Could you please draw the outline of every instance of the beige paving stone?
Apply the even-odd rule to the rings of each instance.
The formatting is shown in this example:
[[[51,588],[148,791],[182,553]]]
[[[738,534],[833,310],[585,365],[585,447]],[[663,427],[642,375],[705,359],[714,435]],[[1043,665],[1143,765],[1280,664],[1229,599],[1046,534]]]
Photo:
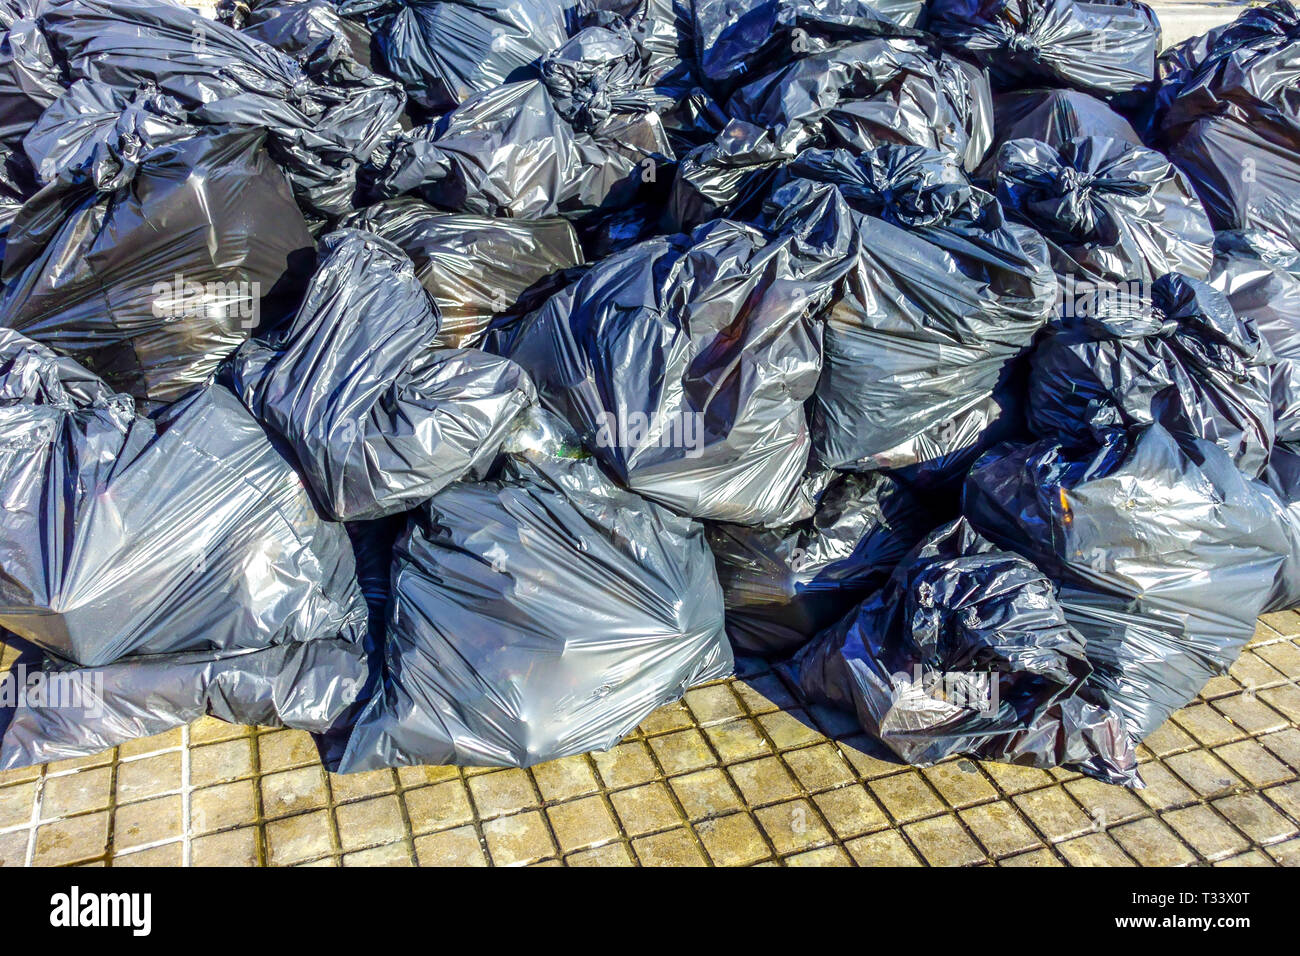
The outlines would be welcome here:
[[[884,759],[873,751],[872,745],[868,738],[857,736],[836,742],[836,746],[854,768],[860,777],[869,780],[906,771],[909,766],[897,762]]]
[[[1203,797],[1211,798],[1223,795],[1243,785],[1241,780],[1223,762],[1208,751],[1198,750],[1172,756],[1165,760],[1166,765],[1184,782]]]
[[[1173,720],[1199,743],[1204,746],[1215,746],[1243,739],[1247,735],[1243,730],[1233,725],[1208,704],[1198,703],[1185,708],[1173,715]]]
[[[684,699],[686,705],[693,715],[696,722],[701,725],[720,722],[743,716],[745,712],[740,702],[726,683],[721,683],[693,689],[686,692]]]
[[[722,815],[743,808],[743,803],[722,769],[710,768],[693,773],[673,778],[668,783],[691,821]]]
[[[254,866],[258,865],[257,828],[251,826],[198,837],[192,840],[191,861],[193,866],[218,867],[237,867]]]
[[[923,865],[921,860],[906,843],[899,831],[891,829],[859,837],[846,843],[845,847],[855,861],[861,866],[919,866]]]
[[[341,859],[344,867],[413,867],[412,848],[404,842],[397,842],[345,854]]]
[[[183,728],[178,727],[147,737],[134,739],[124,742],[118,746],[118,753],[119,759],[124,759],[182,746],[183,742]]]
[[[617,824],[602,798],[597,795],[549,807],[546,811],[553,831],[563,853],[570,853],[617,839],[619,835]]]
[[[1103,783],[1092,778],[1081,778],[1065,783],[1065,789],[1085,811],[1094,823],[1102,828],[1129,821],[1148,814],[1148,807],[1131,791],[1122,787]]]
[[[832,841],[832,836],[821,820],[813,805],[805,798],[755,810],[754,815],[778,854],[786,855],[819,846]]]
[[[658,772],[649,750],[643,741],[628,741],[618,745],[607,752],[598,752],[592,755],[600,778],[605,788],[616,789],[639,785],[655,779]]]
[[[326,807],[329,801],[329,791],[324,770],[317,766],[307,766],[263,775],[260,780],[263,814],[268,819]]]
[[[34,765],[4,771],[0,771],[0,786],[33,781],[40,777],[44,769],[42,765]]]
[[[541,812],[534,810],[496,818],[485,822],[482,827],[492,861],[497,865],[507,866],[524,865],[556,854],[556,848]]]
[[[531,772],[543,800],[549,802],[562,801],[593,793],[600,789],[593,771],[584,754],[551,761],[534,767]]]
[[[1197,743],[1189,734],[1172,721],[1167,721],[1146,737],[1143,743],[1145,747],[1157,756],[1164,757],[1195,748]]]
[[[33,781],[0,787],[0,829],[26,824],[32,819],[37,784]]]
[[[1246,740],[1218,748],[1213,752],[1252,787],[1262,787],[1295,779],[1298,773],[1286,766],[1255,740]]]
[[[1288,636],[1295,636],[1300,633],[1300,614],[1292,610],[1276,612],[1271,612],[1263,615],[1259,618],[1270,628],[1280,634]]]
[[[799,786],[777,757],[769,757],[728,767],[727,771],[748,805],[754,807],[772,803],[798,796],[800,792]]]
[[[1007,858],[999,862],[998,866],[1009,867],[1036,867],[1047,868],[1064,866],[1048,849],[1041,849]]]
[[[121,853],[115,853],[111,862],[114,868],[129,867],[178,867],[184,864],[184,848],[182,842],[174,842],[163,845]]]
[[[1289,677],[1300,676],[1300,647],[1289,641],[1283,641],[1256,648],[1254,652],[1266,661],[1273,667]]]
[[[1267,705],[1278,711],[1293,723],[1300,722],[1300,687],[1295,684],[1287,684],[1259,691],[1259,696]]]
[[[828,743],[786,752],[783,757],[802,787],[809,792],[815,792],[852,783],[856,779],[853,769],[832,743]]]
[[[1229,675],[1248,691],[1256,691],[1286,681],[1285,676],[1252,651],[1248,650],[1241,654],[1229,669]]]
[[[1196,862],[1196,856],[1180,842],[1178,836],[1168,827],[1154,818],[1146,818],[1111,829],[1108,833],[1139,865],[1160,867],[1189,865]]]
[[[638,836],[680,825],[682,818],[665,784],[657,782],[613,793],[610,798],[625,833],[631,836]]]
[[[1157,810],[1186,805],[1197,800],[1197,794],[1161,763],[1152,762],[1143,765],[1140,770],[1141,777],[1146,785],[1144,789],[1135,791],[1137,797],[1150,807]]]
[[[46,766],[47,776],[51,776],[77,770],[81,770],[110,765],[116,757],[116,747],[101,752],[52,762]]]
[[[714,764],[718,762],[700,732],[695,729],[689,729],[649,738],[649,744],[664,772],[670,776],[691,771]]]
[[[113,813],[113,846],[115,852],[141,845],[183,836],[183,804],[181,795],[172,795],[117,807]]]
[[[220,742],[249,735],[249,728],[242,725],[229,723],[210,716],[203,716],[191,723],[190,728],[190,738],[192,745]]]
[[[254,771],[252,744],[251,738],[244,737],[220,743],[216,743],[190,749],[190,776],[192,785],[198,787],[231,781],[252,775]]]
[[[1266,848],[1266,852],[1281,866],[1300,866],[1300,838]]]
[[[0,833],[0,867],[16,867],[25,865],[29,841],[29,830],[17,830],[4,833]]]
[[[713,862],[719,866],[738,866],[756,862],[769,856],[771,852],[767,847],[754,821],[745,813],[736,813],[731,815],[708,820],[696,825],[696,832]]]
[[[1103,833],[1093,833],[1061,843],[1058,848],[1060,852],[1071,865],[1077,867],[1131,867],[1135,864],[1112,839]]]
[[[288,865],[330,854],[333,848],[331,835],[332,829],[327,811],[315,811],[265,823],[268,863],[275,866]]]
[[[707,865],[706,859],[688,830],[683,828],[638,838],[632,841],[633,850],[641,865],[648,867],[691,867]]]
[[[813,724],[812,720],[801,710],[787,710],[760,715],[758,720],[764,731],[780,751],[790,749],[825,740],[823,736]]]
[[[106,810],[69,818],[42,825],[37,830],[33,863],[38,866],[54,866],[71,864],[89,860],[104,855],[107,849],[110,814]]]
[[[848,867],[853,865],[852,861],[845,851],[837,846],[827,846],[791,856],[784,861],[787,866],[804,867]]]
[[[1065,840],[1096,829],[1099,822],[1089,817],[1071,798],[1062,786],[1055,786],[1018,795],[1013,799],[1019,809],[1037,830],[1053,842]]]
[[[979,764],[993,780],[998,789],[1005,794],[1012,795],[1052,784],[1052,776],[1040,769],[1018,765],[984,761]]]
[[[1294,821],[1300,822],[1300,783],[1291,783],[1285,785],[1269,788],[1261,792],[1265,797],[1278,807]]]
[[[257,819],[256,793],[255,782],[251,779],[199,789],[192,792],[190,802],[191,826],[193,833],[200,834],[251,823]]]
[[[662,706],[650,714],[641,724],[639,728],[646,735],[660,734],[691,727],[693,722],[691,714],[682,701],[676,701]]]
[[[319,763],[318,750],[310,735],[304,731],[294,730],[283,730],[257,736],[257,743],[261,771],[265,773]]]
[[[1218,675],[1210,679],[1202,689],[1201,696],[1207,700],[1213,700],[1240,693],[1241,687],[1229,675]]]
[[[60,776],[48,777],[45,782],[42,800],[42,815],[46,818],[55,818],[107,807],[110,803],[113,789],[111,767],[103,767]]]
[[[870,781],[868,785],[872,793],[894,820],[902,823],[941,813],[945,808],[942,802],[927,785],[920,773],[913,769],[906,772]]]
[[[403,788],[415,788],[452,779],[459,779],[459,769],[454,766],[403,766],[397,768],[398,781]]]
[[[635,862],[626,844],[620,843],[613,843],[567,855],[564,860],[565,865],[576,867],[626,867],[635,866]]]
[[[469,825],[420,837],[415,840],[415,850],[420,866],[462,866],[485,867],[489,865],[474,828]]]
[[[1300,729],[1289,727],[1283,730],[1265,735],[1258,738],[1259,742],[1273,754],[1293,769],[1300,770]]]
[[[996,858],[1011,856],[1042,845],[1042,841],[1009,802],[999,801],[960,811],[959,816],[991,856]]]
[[[456,827],[473,822],[474,814],[465,785],[460,779],[452,779],[429,786],[406,791],[403,796],[413,833],[419,834]]]
[[[1287,728],[1290,723],[1281,714],[1269,707],[1255,695],[1238,695],[1215,701],[1213,706],[1235,725],[1239,727],[1247,734],[1255,735]]]
[[[348,852],[370,846],[386,844],[400,840],[406,831],[400,800],[396,795],[392,794],[351,803],[336,807],[335,812],[341,849]]]
[[[1202,856],[1211,861],[1225,858],[1248,848],[1249,842],[1209,806],[1196,805],[1190,807],[1165,812],[1161,818],[1180,835],[1182,840]]]
[[[478,814],[482,820],[540,806],[540,800],[526,771],[519,769],[508,769],[469,778],[469,790]]]
[[[839,840],[846,840],[864,833],[872,832],[889,826],[889,819],[879,805],[871,796],[863,785],[855,784],[845,787],[816,794],[813,800]]]
[[[768,753],[773,750],[755,720],[746,718],[704,727],[704,733],[724,763],[735,763]]]
[[[350,774],[328,774],[328,781],[333,798],[336,803],[342,803],[366,799],[395,792],[396,786],[396,775],[392,769],[385,768]]]
[[[965,831],[955,816],[945,815],[906,825],[903,829],[911,843],[917,848],[928,863],[933,866],[968,866],[985,861],[985,855]]]
[[[965,758],[946,762],[922,771],[930,783],[950,806],[959,809],[997,798],[998,792],[979,771],[975,763]]]
[[[1213,805],[1229,822],[1256,844],[1266,844],[1281,841],[1300,833],[1300,826],[1286,818],[1257,793],[1243,793],[1219,799]]]

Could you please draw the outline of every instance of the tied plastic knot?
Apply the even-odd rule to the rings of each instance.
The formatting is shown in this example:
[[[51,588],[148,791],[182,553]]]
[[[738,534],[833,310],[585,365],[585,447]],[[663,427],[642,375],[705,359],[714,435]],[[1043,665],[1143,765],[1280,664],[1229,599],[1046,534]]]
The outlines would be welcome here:
[[[1033,37],[1026,34],[1016,33],[1011,35],[1007,45],[1008,51],[1013,57],[1039,62],[1042,56],[1041,51]]]

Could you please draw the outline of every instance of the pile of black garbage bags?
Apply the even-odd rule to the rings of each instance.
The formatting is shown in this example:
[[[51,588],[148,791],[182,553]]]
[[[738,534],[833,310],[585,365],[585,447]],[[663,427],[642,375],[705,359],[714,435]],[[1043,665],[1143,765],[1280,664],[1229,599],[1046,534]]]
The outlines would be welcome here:
[[[207,715],[314,732],[328,766],[346,772],[409,764],[522,765],[613,746],[659,705],[734,671],[736,654],[769,659],[808,705],[843,709],[899,760],[926,765],[956,754],[1082,772],[1139,787],[1136,745],[1235,661],[1261,613],[1300,606],[1300,6],[1279,0],[1162,53],[1156,15],[1132,0],[223,0],[213,16],[167,0],[0,0],[0,627],[22,653],[0,715],[0,768],[94,752]]]

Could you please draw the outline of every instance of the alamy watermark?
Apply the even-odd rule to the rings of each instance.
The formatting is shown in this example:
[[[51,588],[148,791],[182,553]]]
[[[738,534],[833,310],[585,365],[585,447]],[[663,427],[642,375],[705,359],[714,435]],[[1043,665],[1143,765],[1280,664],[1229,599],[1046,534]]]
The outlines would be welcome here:
[[[0,709],[23,707],[45,710],[52,709],[70,709],[79,711],[85,718],[96,718],[103,715],[104,680],[102,671],[61,671],[29,670],[25,664],[18,664],[0,677]]]
[[[595,438],[597,446],[603,448],[636,448],[653,445],[663,448],[679,448],[684,450],[684,457],[692,459],[700,457],[703,452],[705,435],[704,414],[696,412],[681,412],[652,418],[644,412],[621,409],[618,415],[604,410],[596,417],[597,431]]]
[[[257,325],[260,318],[261,282],[243,280],[199,282],[185,279],[184,275],[177,273],[170,282],[162,281],[153,284],[151,310],[155,317],[174,319],[204,316],[223,320],[233,318],[239,319],[242,328],[251,329]]]

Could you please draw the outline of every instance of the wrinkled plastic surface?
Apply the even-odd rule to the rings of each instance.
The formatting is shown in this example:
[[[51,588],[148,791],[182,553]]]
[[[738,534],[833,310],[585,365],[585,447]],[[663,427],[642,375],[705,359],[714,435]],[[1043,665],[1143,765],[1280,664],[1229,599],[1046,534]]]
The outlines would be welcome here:
[[[417,506],[454,481],[491,463],[515,415],[536,399],[532,383],[515,363],[477,350],[436,350],[437,315],[409,260],[399,248],[371,233],[344,229],[322,240],[322,262],[294,321],[270,338],[248,342],[231,360],[230,374],[235,389],[255,416],[294,447],[300,469],[327,514],[337,522],[373,519]]]
[[[560,218],[520,220],[444,213],[413,197],[402,197],[377,203],[344,218],[340,225],[368,230],[398,245],[415,263],[416,274],[436,305],[440,322],[434,344],[443,347],[471,347],[480,345],[490,326],[534,310],[564,284],[564,271],[583,264],[583,254],[572,225]]]
[[[22,138],[41,114],[63,91],[60,72],[46,39],[35,19],[38,7],[38,0],[5,0],[0,5],[0,142],[12,150],[20,147]]]
[[[537,414],[513,442],[503,474],[490,482],[453,484],[417,513],[395,549],[384,686],[360,717],[340,764],[343,772],[406,764],[523,766],[613,746],[659,705],[677,698],[691,685],[730,674],[733,656],[723,634],[723,604],[702,528],[610,483],[593,459],[581,455],[551,417]]]
[[[936,532],[902,560],[885,586],[809,645],[790,666],[801,692],[812,700],[854,712],[864,729],[910,764],[929,765],[956,754],[1049,768],[1063,765],[1113,783],[1134,783],[1137,771],[1136,753],[1119,714],[1086,685],[1091,672],[1082,636],[1072,628],[1055,597],[1055,585],[1024,557],[996,548],[962,519]]]
[[[78,103],[50,124],[63,130],[78,129],[78,146],[59,138],[59,146],[32,152],[39,169],[53,178],[17,213],[9,233],[3,269],[4,297],[0,302],[0,322],[79,360],[118,390],[128,392],[147,405],[173,401],[208,380],[218,363],[257,328],[263,299],[298,284],[311,259],[311,238],[283,174],[263,149],[263,133],[246,129],[207,130],[187,126],[169,111],[176,103],[156,94],[143,94],[133,104],[79,97],[89,89],[75,87],[68,95]]]
[[[964,512],[979,532],[999,545],[1026,556],[1060,586],[1059,599],[1068,620],[1086,639],[1087,655],[1095,670],[1090,680],[1123,713],[1127,731],[1135,742],[1143,739],[1194,697],[1211,677],[1226,671],[1254,632],[1256,619],[1280,589],[1294,589],[1295,528],[1280,501],[1263,484],[1248,479],[1221,448],[1193,438],[1182,445],[1158,423],[1134,434],[1116,433],[1109,444],[1072,453],[1050,438],[1031,445],[996,449],[981,459],[966,477]]]
[[[986,159],[982,172],[994,162],[1003,144],[1014,139],[1032,139],[1058,148],[1070,140],[1085,136],[1117,140],[1137,146],[1143,146],[1142,139],[1131,123],[1102,100],[1077,90],[1049,88],[1006,92],[993,97],[995,142]]]
[[[1119,140],[1082,136],[1053,147],[1034,140],[1011,140],[1001,148],[994,171],[997,197],[1009,214],[1041,233],[1047,241],[1054,270],[1060,278],[1070,277],[1076,284],[1109,283],[1137,280],[1148,283],[1172,271],[1198,279],[1206,278],[1211,262],[1214,237],[1209,221],[1187,178],[1160,153]]]
[[[879,473],[836,475],[819,495],[812,518],[789,527],[768,529],[718,523],[708,525],[708,536],[726,605],[726,628],[733,645],[744,653],[787,657],[846,613],[854,603],[883,583],[898,562],[936,523],[931,511],[895,479]]]

